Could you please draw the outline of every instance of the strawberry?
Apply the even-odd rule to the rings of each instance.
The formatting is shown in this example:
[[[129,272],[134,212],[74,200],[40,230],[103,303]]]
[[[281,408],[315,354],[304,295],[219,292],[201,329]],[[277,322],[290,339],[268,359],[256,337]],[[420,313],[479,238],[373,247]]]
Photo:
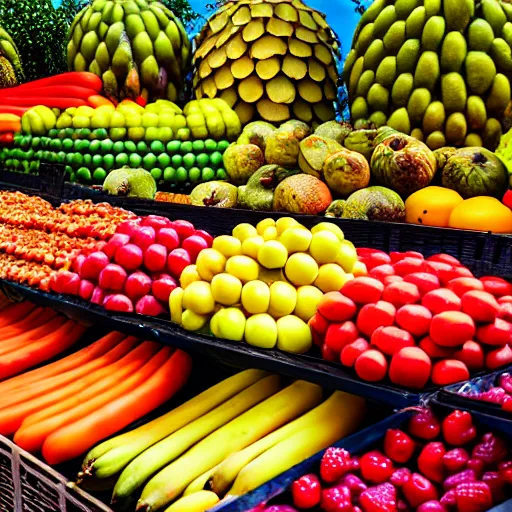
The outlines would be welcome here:
[[[371,488],[369,488],[362,493],[359,498],[360,506],[364,512],[398,512],[396,490],[394,486],[389,483],[385,483]]]
[[[452,489],[448,491],[440,498],[440,503],[447,507],[451,508],[450,509],[456,505],[455,490],[456,489]]]
[[[455,474],[449,477],[444,481],[443,485],[445,492],[456,487],[460,484],[463,483],[473,482],[477,480],[476,472],[472,469],[468,469],[461,472]]]
[[[320,507],[323,510],[327,512],[353,512],[353,508],[350,490],[345,486],[338,486],[325,489],[322,492]]]
[[[293,502],[296,507],[303,509],[312,508],[320,503],[322,492],[321,484],[318,478],[315,474],[307,474],[293,482],[291,489]]]
[[[394,471],[393,462],[387,457],[379,451],[375,450],[367,453],[360,458],[360,467],[361,473],[364,479],[370,482],[379,484],[385,482],[390,478]]]
[[[328,483],[332,483],[338,480],[347,473],[353,470],[353,466],[350,454],[346,449],[331,447],[325,451],[320,464],[320,475],[323,480]]]
[[[385,436],[384,443],[384,453],[393,461],[399,463],[404,463],[410,460],[414,452],[415,444],[413,440],[404,432],[398,429],[388,429]]]
[[[422,475],[418,473],[413,473],[410,479],[406,482],[402,488],[402,491],[406,499],[411,506],[416,508],[425,502],[438,499],[438,494],[436,489],[430,481]]]
[[[506,457],[508,453],[508,450],[506,442],[492,433],[487,433],[482,437],[482,441],[473,448],[472,455],[472,459],[481,460],[484,462],[485,466],[489,466],[503,461]]]
[[[421,411],[410,419],[408,426],[408,430],[410,434],[421,439],[430,440],[436,438],[441,431],[441,426],[438,419],[437,419],[430,409],[422,409]]]
[[[359,477],[352,473],[344,475],[340,481],[340,484],[348,487],[350,491],[353,496],[358,496],[367,489],[367,486]]]
[[[498,465],[499,472],[500,476],[503,480],[505,482],[510,485],[511,483],[512,485],[512,461],[506,461],[508,462],[503,462]]]
[[[493,505],[492,495],[489,486],[483,482],[469,482],[458,485],[455,490],[455,498],[458,512],[484,512],[490,509]]]
[[[507,394],[503,388],[495,387],[479,394],[478,397],[479,400],[500,405],[502,405],[504,401]]]
[[[467,464],[467,469],[470,469],[474,471],[477,476],[482,474],[484,470],[485,464],[483,460],[470,458]]]
[[[461,411],[457,410],[448,415],[443,421],[442,426],[443,435],[447,443],[456,446],[461,446],[470,442],[475,438],[477,433],[473,423],[471,414],[466,411]]]
[[[490,471],[483,474],[480,480],[484,482],[489,486],[494,502],[497,503],[505,500],[505,496],[504,492],[505,482],[498,472],[494,471]]]
[[[419,471],[425,476],[431,480],[438,483],[443,482],[445,475],[445,466],[443,460],[446,450],[444,444],[440,442],[431,442],[425,445],[418,458],[417,462]]]
[[[397,487],[402,487],[410,478],[412,474],[412,472],[407,468],[403,467],[398,469],[394,472],[390,478],[390,483],[391,483]]]
[[[509,373],[506,373],[502,374],[499,381],[499,385],[508,393],[512,393],[512,377]]]
[[[469,459],[469,454],[465,449],[461,448],[455,448],[445,453],[443,457],[443,462],[447,471],[451,474],[461,471],[465,468]]]
[[[426,502],[421,505],[417,508],[416,512],[448,512],[446,507],[438,501],[436,500],[432,500],[427,502]]]

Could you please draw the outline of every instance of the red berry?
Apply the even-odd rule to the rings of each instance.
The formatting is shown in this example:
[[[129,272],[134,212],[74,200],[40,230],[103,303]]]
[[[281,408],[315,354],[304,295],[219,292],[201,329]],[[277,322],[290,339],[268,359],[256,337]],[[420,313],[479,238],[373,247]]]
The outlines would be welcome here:
[[[461,448],[455,448],[445,453],[443,457],[443,462],[446,469],[451,474],[461,471],[465,468],[469,459],[469,454],[465,449]]]
[[[408,482],[406,482],[402,488],[403,493],[408,503],[413,507],[418,507],[425,502],[438,499],[438,492],[432,483],[425,477],[418,473],[413,473]]]
[[[412,474],[411,470],[405,467],[402,467],[402,468],[395,470],[390,479],[390,483],[391,483],[397,487],[402,487],[410,478]]]
[[[489,486],[483,482],[470,482],[468,483],[463,483],[456,487],[455,492],[455,497],[457,509],[460,512],[485,512],[493,506],[493,501],[491,492]]]
[[[498,471],[490,471],[483,474],[480,480],[484,482],[489,486],[494,502],[497,503],[502,501],[506,498],[504,492],[505,482]]]
[[[379,451],[375,450],[367,453],[360,458],[360,467],[361,473],[364,479],[372,483],[377,483],[377,484],[385,482],[390,478],[394,471],[393,462],[387,457]]]
[[[345,486],[336,486],[322,491],[321,503],[320,504],[321,509],[327,512],[353,512],[352,500],[350,490]]]
[[[294,505],[302,509],[312,508],[320,503],[322,492],[322,488],[319,479],[315,474],[307,474],[294,481],[291,487],[292,496]]]
[[[359,496],[363,491],[367,489],[367,485],[357,476],[351,473],[344,475],[340,481],[340,485],[343,485],[349,488],[353,496]]]
[[[359,498],[360,505],[364,512],[397,512],[397,496],[395,487],[389,483],[385,483],[371,488],[369,488],[362,493]]]
[[[492,433],[486,433],[482,438],[481,442],[474,446],[472,453],[472,459],[481,460],[483,461],[486,467],[504,461],[507,456],[508,452],[507,444],[504,440]]]
[[[323,480],[328,483],[332,483],[338,480],[353,469],[350,453],[346,450],[342,448],[330,447],[323,454],[320,465],[320,475]]]
[[[426,444],[420,454],[417,461],[419,471],[426,477],[433,481],[438,483],[442,482],[445,476],[445,467],[443,458],[446,452],[446,450],[443,443],[439,442],[431,442]]]
[[[436,500],[432,500],[427,502],[426,502],[421,505],[417,508],[416,512],[448,512],[446,507],[438,501]]]
[[[475,438],[477,433],[473,423],[472,417],[470,413],[466,411],[459,411],[457,410],[448,415],[443,421],[442,426],[443,435],[446,442],[454,446],[461,446],[470,442]]]
[[[413,454],[415,449],[415,443],[406,433],[398,429],[388,429],[385,435],[384,442],[384,452],[391,460],[397,463],[404,463],[409,461]]]
[[[437,437],[441,431],[441,425],[439,421],[430,409],[422,409],[419,413],[413,416],[410,420],[408,426],[408,430],[410,434],[421,439],[427,440],[431,440]]]

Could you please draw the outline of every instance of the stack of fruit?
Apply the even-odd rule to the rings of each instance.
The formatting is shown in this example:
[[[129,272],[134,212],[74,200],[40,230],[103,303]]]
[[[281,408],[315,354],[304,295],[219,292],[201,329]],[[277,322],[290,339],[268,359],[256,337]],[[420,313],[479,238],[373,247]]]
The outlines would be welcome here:
[[[377,448],[357,455],[342,448],[331,447],[325,451],[321,461],[319,471],[302,476],[291,485],[290,502],[299,510],[317,507],[326,512],[389,512],[398,510],[424,512],[485,512],[506,500],[512,484],[512,454],[506,439],[491,432],[479,433],[470,413],[457,410],[440,419],[429,410],[423,410],[415,415],[403,429],[389,429]],[[293,507],[283,505],[261,506],[262,512],[296,512]],[[286,500],[278,497],[279,504]]]
[[[216,337],[233,341],[245,340],[249,344],[263,348],[274,348],[295,353],[306,353],[312,346],[311,333],[307,323],[315,313],[324,293],[339,289],[361,270],[354,246],[344,238],[343,232],[333,223],[321,223],[309,230],[291,218],[286,217],[276,220],[264,219],[255,227],[246,223],[240,224],[233,229],[232,236],[224,235],[215,238],[212,247],[199,252],[196,263],[183,269],[180,279],[180,286],[172,292],[169,300],[171,320],[189,331],[210,330]]]
[[[84,460],[79,479],[85,485],[102,485],[112,478],[117,479],[112,501],[122,506],[138,498],[137,510],[159,510],[178,499],[172,510],[206,510],[213,506],[224,494],[237,495],[251,490],[338,440],[354,432],[360,424],[365,414],[365,402],[362,398],[338,391],[325,399],[320,386],[302,381],[296,381],[288,385],[281,377],[258,370],[246,370],[221,382],[161,417],[132,431],[109,440],[92,449]],[[210,479],[212,491],[203,490]]]
[[[33,197],[17,192],[1,192],[0,197],[0,221],[2,225],[0,244],[0,278],[7,279],[37,287],[45,291],[50,290],[50,281],[56,270],[69,268],[73,259],[81,250],[93,248],[98,240],[105,240],[113,234],[118,225],[135,215],[119,208],[115,208],[108,204],[93,204],[88,201],[74,201],[62,205],[56,210],[51,204],[38,197]]]
[[[2,435],[14,436],[16,444],[33,453],[41,452],[49,463],[58,464],[82,455],[96,443],[115,433],[154,410],[171,398],[186,383],[191,370],[192,359],[186,353],[148,341],[143,342],[120,333],[112,332],[83,349],[50,364],[0,383],[1,392],[6,396],[0,416],[0,431]],[[12,348],[12,359],[8,359],[11,353],[2,355],[2,380],[54,357],[80,338],[85,329],[49,310],[35,309],[24,322],[12,323],[7,315],[25,306],[12,306],[0,314],[0,327],[5,343]],[[17,328],[26,330],[20,336],[9,338],[8,334]],[[26,346],[14,353],[14,346],[22,346],[22,337]],[[22,361],[22,352],[26,360]]]
[[[362,17],[354,37],[353,48],[345,61],[344,76],[349,88],[352,122],[369,119],[381,125],[385,124],[425,141],[428,146],[435,149],[448,145],[484,146],[492,150],[498,145],[502,130],[501,122],[510,116],[508,106],[511,99],[510,72],[512,64],[511,54],[512,36],[512,8],[508,2],[500,0],[484,0],[475,6],[475,2],[467,0],[446,0],[442,2],[396,0],[392,2],[375,1]]]
[[[71,271],[62,271],[56,274],[51,284],[52,290],[56,292],[76,295],[95,304],[103,305],[109,311],[136,312],[143,315],[156,316],[164,314],[168,305],[171,292],[175,289],[183,269],[195,261],[200,251],[211,246],[212,237],[204,231],[198,230],[188,221],[177,220],[172,222],[166,218],[152,215],[129,220],[119,225],[113,236],[76,256],[72,263]]]
[[[70,70],[81,71],[88,70],[102,78],[104,89],[108,97],[114,100],[128,98],[135,99],[140,95],[153,101],[160,98],[177,101],[184,86],[183,82],[189,68],[191,44],[186,31],[181,22],[168,7],[157,1],[95,0],[81,10],[72,22],[67,49],[67,61]]]
[[[457,394],[468,398],[498,405],[506,412],[512,412],[512,375],[508,372],[504,372],[495,380],[496,384],[489,385],[488,379],[480,379],[473,383],[467,383],[461,387]]]
[[[324,15],[297,0],[292,5],[286,0],[275,0],[268,2],[234,0],[226,3],[211,17],[198,36],[194,62],[195,66],[194,85],[196,97],[223,98],[234,108],[244,123],[258,119],[280,123],[294,117],[309,123],[317,124],[334,118],[334,101],[337,97],[338,74],[336,64],[339,50],[335,35],[326,22]]]
[[[24,75],[17,48],[10,35],[0,26],[0,88],[13,87],[23,81]]]
[[[453,257],[441,254],[425,259],[418,253],[386,253],[371,249],[358,249],[358,255],[369,271],[368,276],[359,277],[345,284],[340,292],[327,293],[320,301],[317,312],[310,322],[315,342],[322,347],[323,358],[354,368],[358,376],[364,380],[374,382],[389,378],[393,384],[409,388],[422,389],[431,381],[434,385],[443,386],[468,379],[471,371],[492,370],[512,362],[512,319],[510,299],[512,285],[502,279],[493,277],[474,278],[471,272]]]

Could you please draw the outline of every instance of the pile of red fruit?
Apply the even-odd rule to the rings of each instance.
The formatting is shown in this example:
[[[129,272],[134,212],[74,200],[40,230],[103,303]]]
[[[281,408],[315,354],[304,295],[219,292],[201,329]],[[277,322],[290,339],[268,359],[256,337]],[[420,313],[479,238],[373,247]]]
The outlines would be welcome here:
[[[346,283],[340,292],[330,292],[325,294],[310,325],[315,343],[321,348],[323,357],[331,361],[340,361],[344,366],[353,367],[360,378],[367,381],[380,381],[388,376],[393,384],[414,389],[422,389],[430,381],[438,387],[469,379],[470,372],[497,368],[512,362],[512,285],[504,280],[496,277],[477,278],[455,258],[442,254],[424,259],[423,255],[413,252],[388,254],[374,249],[358,249],[359,258],[367,267],[368,275],[358,277]]]
[[[170,292],[177,286],[181,273],[186,266],[195,263],[198,254],[201,250],[211,247],[213,239],[207,232],[196,229],[190,222],[182,220],[171,221],[164,217],[152,215],[145,217],[139,217],[128,220],[118,226],[115,233],[110,239],[97,243],[93,248],[78,255],[74,260],[70,271],[61,271],[55,274],[50,288],[57,293],[76,295],[95,304],[103,305],[107,310],[125,312],[134,312],[150,316],[158,316],[167,312]]]
[[[500,406],[505,411],[512,413],[512,375],[509,373],[503,373],[498,380],[498,384],[489,388],[485,391],[479,391],[475,392],[470,389],[458,391],[460,395],[476,400],[492,403]]]
[[[479,435],[469,412],[455,411],[448,415],[441,421],[429,410],[424,409],[412,417],[405,429],[389,429],[386,433],[381,446],[356,457],[343,448],[330,448],[326,450],[321,461],[319,475],[312,473],[299,478],[291,485],[291,494],[294,507],[302,510],[317,507],[328,512],[484,512],[505,500],[512,487],[512,456],[504,439],[490,432]],[[293,512],[292,506],[275,505],[262,509],[266,512]]]

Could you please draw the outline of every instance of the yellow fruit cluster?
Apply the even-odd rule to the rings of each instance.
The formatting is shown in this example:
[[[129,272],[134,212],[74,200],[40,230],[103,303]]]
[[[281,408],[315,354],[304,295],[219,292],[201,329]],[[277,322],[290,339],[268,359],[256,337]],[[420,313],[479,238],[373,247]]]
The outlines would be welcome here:
[[[240,224],[233,229],[232,235],[223,235],[215,238],[212,248],[201,251],[195,264],[184,269],[180,279],[181,287],[174,290],[170,297],[171,320],[189,331],[197,331],[208,327],[214,336],[233,341],[243,341],[261,348],[274,348],[293,353],[305,353],[311,348],[312,340],[308,322],[313,316],[324,293],[337,290],[354,277],[352,272],[357,271],[357,253],[352,243],[344,239],[343,231],[334,223],[321,222],[309,230],[291,217],[284,217],[275,221],[269,218],[263,220],[255,226],[247,223]]]

